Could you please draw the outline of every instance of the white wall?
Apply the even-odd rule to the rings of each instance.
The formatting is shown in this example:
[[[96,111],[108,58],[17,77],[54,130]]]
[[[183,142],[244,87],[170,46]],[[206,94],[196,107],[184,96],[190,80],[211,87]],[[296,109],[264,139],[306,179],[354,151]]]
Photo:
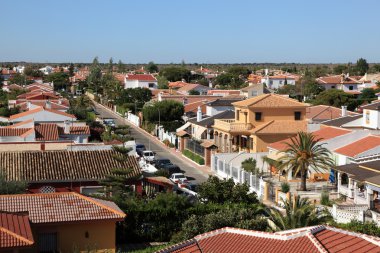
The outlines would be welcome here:
[[[148,81],[130,80],[126,80],[124,89],[131,88],[136,88],[140,87],[142,88],[157,89],[157,81]],[[151,88],[149,86],[149,84],[152,83],[155,85]]]
[[[279,79],[269,78],[269,80],[265,78],[262,78],[261,82],[264,83],[266,83],[267,87],[273,89],[277,89],[285,85],[285,79]],[[295,85],[295,79],[286,79],[287,84],[290,85]]]
[[[362,123],[364,127],[375,129],[378,129],[380,125],[380,112],[375,110],[371,110],[365,109],[363,111],[363,119]]]
[[[234,107],[232,106],[218,106],[214,107],[210,106],[206,106],[206,115],[211,116],[213,116],[219,113],[223,112],[227,110],[234,110]]]
[[[358,84],[344,84],[342,85],[343,91],[347,92],[352,91],[356,91],[360,90],[358,88]],[[351,91],[349,88],[351,85],[353,88]]]

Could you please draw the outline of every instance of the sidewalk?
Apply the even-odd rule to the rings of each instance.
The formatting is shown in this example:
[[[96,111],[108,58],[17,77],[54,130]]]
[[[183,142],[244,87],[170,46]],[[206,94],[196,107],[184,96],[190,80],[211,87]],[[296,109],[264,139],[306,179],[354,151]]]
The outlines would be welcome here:
[[[168,152],[175,156],[182,161],[190,166],[195,168],[200,171],[204,174],[209,175],[213,175],[211,168],[207,166],[203,165],[199,165],[189,159],[185,157],[177,150],[168,147],[156,137],[147,132],[143,129],[138,127],[131,123],[123,117],[116,113],[110,109],[94,101],[93,101],[96,105],[101,107],[111,113],[117,118],[123,121],[127,125],[149,138],[152,141],[159,145],[163,148]]]

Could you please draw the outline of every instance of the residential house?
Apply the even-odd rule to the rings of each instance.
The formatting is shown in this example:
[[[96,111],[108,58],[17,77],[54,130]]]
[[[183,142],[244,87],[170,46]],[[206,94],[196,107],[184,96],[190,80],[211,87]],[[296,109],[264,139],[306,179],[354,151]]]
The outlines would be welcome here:
[[[358,163],[353,163],[335,167],[337,182],[337,189],[339,194],[347,197],[349,202],[352,205],[364,205],[364,210],[369,209],[373,211],[372,215],[373,219],[376,223],[380,224],[380,219],[379,221],[380,213],[380,160],[370,161],[372,162]]]
[[[205,159],[205,163],[208,167],[211,163],[211,152],[215,147],[213,143],[214,137],[214,131],[213,126],[216,119],[230,119],[234,118],[234,114],[235,112],[231,110],[227,110],[211,116],[207,115],[204,117],[200,107],[198,107],[197,116],[188,120],[183,126],[177,129],[177,136],[179,136],[179,149],[181,152],[186,149],[187,149],[201,156]]]
[[[85,252],[89,251],[99,253],[116,252],[116,223],[124,220],[126,214],[119,209],[117,205],[113,202],[85,196],[74,192],[63,192],[59,193],[22,194],[10,195],[0,195],[0,231],[1,238],[0,247],[0,251],[6,253],[18,252],[22,253],[55,252]]]
[[[50,75],[48,74],[53,73],[53,67],[51,66],[46,66],[44,67],[39,69],[39,71],[40,71],[45,75]]]
[[[183,87],[189,84],[190,83],[187,83],[183,81],[177,81],[175,82],[170,82],[168,83],[168,87],[171,89],[178,89]]]
[[[306,131],[307,124],[306,117],[306,108],[310,105],[298,101],[275,94],[266,94],[245,100],[233,103],[235,110],[235,119],[221,120],[215,120],[214,130],[215,144],[221,152],[227,152],[241,151],[254,152],[259,152],[268,151],[267,147],[269,143],[280,141],[295,135],[300,131]]]
[[[380,243],[378,238],[367,235],[344,230],[328,226],[321,225],[281,231],[274,233],[242,229],[226,227],[198,235],[191,239],[168,247],[157,252],[160,253],[209,253],[213,252],[224,253],[236,252],[243,253],[279,252],[286,253],[302,253],[306,252],[310,253],[327,252],[325,253],[342,252],[355,252],[359,253],[376,252],[380,252]]]
[[[284,86],[285,85],[295,85],[296,81],[295,77],[287,75],[275,75],[271,76],[267,75],[264,77],[262,77],[261,82],[261,83],[266,85],[269,89],[278,89]]]
[[[226,98],[219,98],[213,101],[208,102],[206,105],[206,115],[211,116],[213,116],[225,111],[230,110],[234,110],[233,102],[234,103],[243,100],[243,99],[238,97],[236,98],[230,98],[232,99]]]
[[[1,79],[5,81],[6,81],[12,78],[16,73],[16,71],[10,69],[4,68],[2,68],[0,74],[1,72]]]
[[[158,87],[157,79],[152,75],[150,74],[127,74],[125,77],[124,87],[125,89],[130,88],[140,88],[157,89]]]
[[[249,86],[245,87],[240,90],[241,94],[247,98],[255,97],[261,95],[262,95],[265,93],[270,93],[265,91],[264,86],[262,83],[258,83],[256,84],[250,84]]]
[[[96,193],[103,187],[98,183],[107,176],[112,174],[113,169],[119,169],[130,170],[127,175],[130,180],[130,184],[138,193],[142,192],[140,176],[141,172],[135,157],[131,156],[125,161],[117,161],[114,157],[117,153],[112,150],[99,150],[89,151],[85,150],[75,151],[60,150],[56,151],[36,151],[14,152],[0,152],[0,172],[4,175],[7,181],[23,181],[28,183],[28,192],[35,193],[45,193],[74,191],[79,193],[88,194]]]
[[[342,75],[329,76],[321,77],[317,78],[317,83],[322,86],[325,90],[334,89],[338,89],[348,93],[356,95],[361,93],[359,87],[361,83],[357,78],[351,77],[347,74],[340,74]]]
[[[207,95],[221,96],[225,97],[223,96],[239,95],[241,94],[239,90],[219,90],[213,89],[215,90],[209,90],[207,91]]]
[[[200,94],[198,95],[207,95],[207,92],[212,89],[206,86],[199,84],[190,83],[178,89],[177,92],[184,95],[191,95],[191,92],[196,92]]]
[[[33,119],[35,123],[62,123],[66,121],[76,121],[76,117],[73,115],[61,111],[45,108],[40,106],[33,109],[27,111],[12,115],[8,118],[1,118],[0,121],[4,122],[15,123],[21,122]]]

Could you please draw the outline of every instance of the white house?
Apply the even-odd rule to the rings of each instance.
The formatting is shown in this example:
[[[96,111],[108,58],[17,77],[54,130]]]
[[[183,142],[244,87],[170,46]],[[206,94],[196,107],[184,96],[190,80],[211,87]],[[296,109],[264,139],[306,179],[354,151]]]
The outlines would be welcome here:
[[[261,79],[261,83],[263,84],[265,83],[268,88],[271,89],[278,89],[287,84],[288,85],[295,85],[296,81],[294,77],[285,75],[279,75],[269,76],[267,75]]]
[[[33,119],[34,121],[38,123],[42,122],[49,123],[62,123],[66,121],[76,121],[76,117],[73,115],[64,112],[51,109],[49,109],[41,107],[37,107],[37,108],[26,111],[18,114],[12,115],[8,118],[8,122],[13,123],[15,123],[29,120]]]
[[[340,74],[342,75],[329,76],[321,77],[316,80],[318,84],[322,86],[325,90],[334,89],[339,89],[352,94],[359,94],[362,84],[356,77],[350,77],[349,74]]]
[[[53,72],[53,67],[49,66],[45,66],[45,67],[39,69],[44,75],[48,75]]]
[[[127,74],[125,78],[124,87],[125,89],[130,88],[140,88],[157,89],[158,87],[157,80],[153,75],[149,74]]]

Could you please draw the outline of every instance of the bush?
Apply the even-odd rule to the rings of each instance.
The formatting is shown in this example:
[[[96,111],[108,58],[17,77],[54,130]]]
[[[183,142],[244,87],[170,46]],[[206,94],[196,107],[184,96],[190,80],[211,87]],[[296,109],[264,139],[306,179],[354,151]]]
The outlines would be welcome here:
[[[158,171],[154,173],[156,177],[157,176],[160,176],[168,178],[170,177],[170,173],[166,170],[162,169],[159,169]]]
[[[325,191],[324,190],[321,194],[321,199],[320,201],[321,205],[330,206],[331,206],[331,203],[329,197],[329,192]]]
[[[201,156],[194,153],[189,150],[185,149],[183,152],[183,156],[184,155],[195,162],[201,165],[204,165],[205,162],[203,157],[201,157]]]
[[[281,182],[281,191],[284,193],[288,193],[290,190],[290,186],[287,182],[283,182],[282,184]]]
[[[163,140],[163,143],[167,146],[169,146],[170,142],[168,139],[164,139],[166,140]]]

